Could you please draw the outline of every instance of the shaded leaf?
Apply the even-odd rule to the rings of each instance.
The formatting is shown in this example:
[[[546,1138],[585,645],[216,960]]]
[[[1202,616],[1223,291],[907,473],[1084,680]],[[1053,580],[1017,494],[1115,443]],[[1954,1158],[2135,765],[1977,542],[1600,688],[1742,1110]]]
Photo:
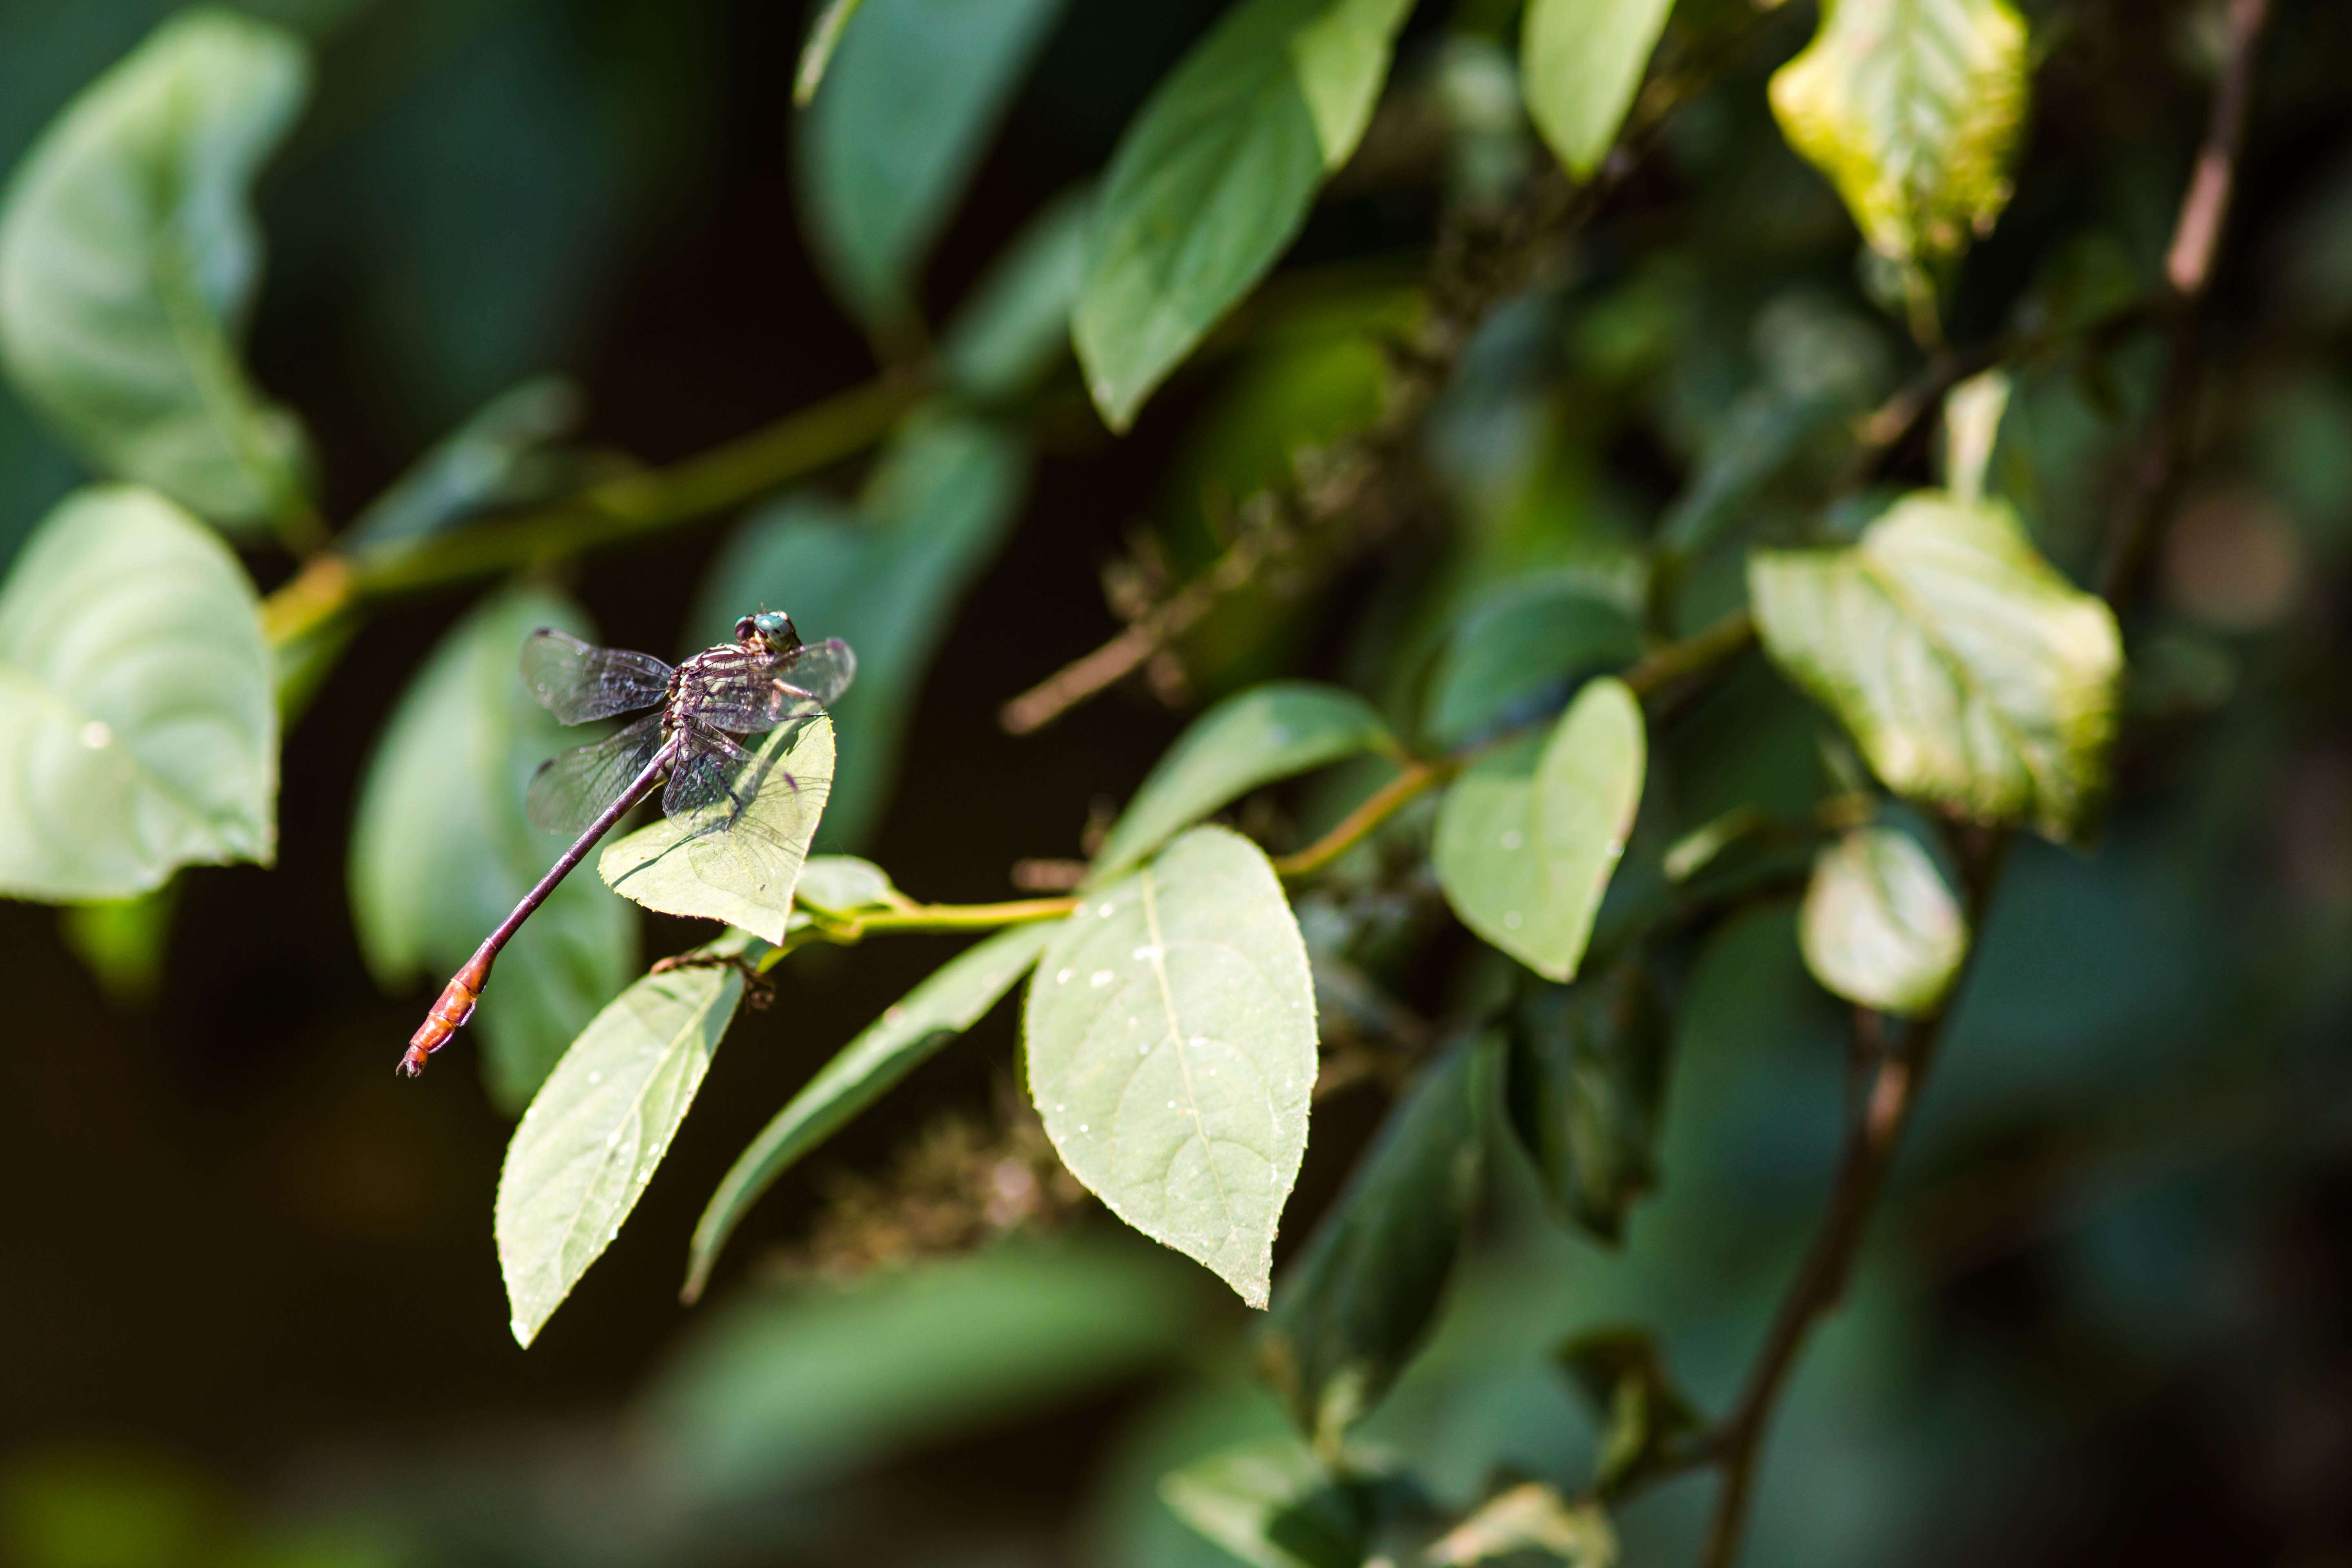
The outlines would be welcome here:
[[[914,280],[931,243],[957,205],[991,133],[1063,6],[1063,0],[861,0],[854,26],[841,26],[829,66],[797,129],[798,180],[815,247],[844,298],[871,321],[887,322],[909,311]],[[814,52],[831,16],[821,18],[810,42]]]
[[[1420,1076],[1409,1099],[1398,1106],[1297,1261],[1286,1271],[1258,1342],[1260,1366],[1320,1452],[1336,1452],[1345,1431],[1376,1405],[1423,1341],[1435,1316],[1480,1189],[1488,1121],[1502,1086],[1503,1043],[1492,1037],[1457,1047]]]
[[[1910,835],[1891,827],[1872,827],[1849,832],[1820,854],[1802,907],[1799,935],[1808,968],[1828,990],[1852,1002],[1884,1012],[1909,1016],[1933,1010],[1958,973],[1969,940],[1966,919],[1931,858]]]
[[[1764,647],[1788,676],[1840,716],[1879,777],[1898,793],[1985,820],[2026,819],[2054,838],[2086,832],[2103,798],[2122,653],[2116,623],[2105,603],[2074,588],[2032,549],[2011,509],[1999,501],[1964,505],[1937,492],[1917,492],[1895,503],[1849,549],[1754,552],[1748,568],[1750,592]]]
[[[1539,573],[1512,579],[1479,600],[1450,639],[1432,675],[1424,726],[1431,737],[1445,744],[1459,744],[1489,726],[1521,721],[1538,712],[1545,700],[1554,702],[1580,677],[1627,665],[1643,651],[1639,627],[1622,606],[1597,595],[1589,581]]]
[[[559,723],[527,690],[517,670],[520,653],[531,630],[549,626],[583,636],[593,630],[574,605],[544,590],[518,587],[487,600],[447,634],[413,680],[384,730],[362,785],[350,850],[349,890],[362,950],[380,986],[396,989],[452,973],[545,872],[565,843],[530,826],[522,805],[530,776],[544,759],[589,737]],[[510,1114],[522,1109],[570,1044],[632,976],[637,958],[636,921],[628,905],[592,878],[573,875],[560,884],[505,948],[474,1018],[485,1045],[484,1069],[493,1100]]]
[[[525,382],[493,399],[433,447],[380,494],[339,538],[339,548],[378,547],[428,537],[488,510],[545,498],[576,477],[579,465],[546,448],[572,431],[582,415],[583,399],[577,386],[562,377],[546,376]]]
[[[61,910],[60,933],[66,943],[97,980],[110,999],[119,1006],[138,1006],[152,1002],[162,984],[173,916],[178,902],[178,882],[170,881],[152,891],[132,899],[72,905]]]
[[[171,501],[133,486],[84,488],[59,503],[27,542],[0,595],[0,895],[55,901],[123,899],[158,888],[180,865],[274,860],[278,735],[268,658],[251,583],[221,541]]]
[[[1835,0],[1823,4],[1819,34],[1806,50],[1774,75],[1769,100],[1790,143],[1832,181],[1871,247],[1897,262],[1930,262],[1958,254],[1972,235],[1986,232],[2011,195],[2009,167],[2027,108],[2026,26],[2006,0]]]
[[[101,472],[150,484],[223,525],[252,524],[299,503],[300,436],[290,416],[263,402],[240,369],[236,346],[259,270],[260,241],[248,206],[248,184],[297,115],[308,92],[309,63],[300,41],[281,28],[225,12],[202,8],[179,14],[73,100],[19,166],[0,215],[0,355],[26,399]]]
[[[1513,1487],[1488,1500],[1462,1522],[1429,1547],[1424,1559],[1431,1568],[1466,1568],[1467,1564],[1523,1552],[1538,1552],[1580,1568],[1611,1568],[1620,1557],[1616,1534],[1604,1511],[1593,1501],[1569,1502],[1549,1485],[1530,1481]]]
[[[1651,1333],[1638,1328],[1610,1328],[1581,1334],[1559,1347],[1559,1361],[1604,1425],[1593,1489],[1607,1496],[1641,1473],[1660,1455],[1664,1443],[1698,1430],[1704,1423],[1699,1411],[1675,1384]]]
[[[1410,7],[1406,0],[1244,0],[1183,58],[1148,100],[1119,142],[1108,174],[1074,321],[1076,350],[1097,407],[1114,430],[1125,429],[1147,396],[1288,248],[1325,179],[1347,160],[1363,134],[1388,69],[1394,37]]]
[[[643,976],[600,1012],[542,1085],[510,1140],[496,1197],[495,1230],[515,1338],[526,1347],[593,1262],[611,1244],[668,1148],[742,994],[744,976],[732,963],[676,969]],[[754,957],[761,944],[731,932],[708,952]]]
[[[1255,1307],[1267,1300],[1273,1236],[1305,1150],[1309,1097],[1318,1068],[1312,986],[1304,942],[1271,867],[1254,843],[1224,829],[1207,826],[1186,833],[1150,865],[1089,896],[1048,941],[1024,1005],[1024,1034],[1029,1090],[1055,1148],[1072,1173],[1129,1225],[1207,1265]]]
[[[1202,1534],[1255,1568],[1356,1568],[1367,1556],[1376,1521],[1360,1492],[1331,1475],[1310,1450],[1293,1440],[1276,1440],[1232,1450],[1190,1464],[1162,1479],[1160,1493],[1169,1508]]]
[[[1668,1019],[1647,976],[1639,964],[1629,962],[1567,988],[1544,988],[1519,1006],[1513,1024],[1509,1096],[1512,1121],[1550,1203],[1561,1217],[1612,1243],[1622,1240],[1626,1214],[1656,1180],[1655,1153],[1671,1041]]]
[[[1005,401],[1026,392],[1071,351],[1071,317],[1084,269],[1088,231],[1093,214],[1091,191],[1082,187],[1063,193],[1031,219],[973,291],[943,333],[939,360],[947,383],[962,395],[982,405]]]
[[[929,977],[852,1040],[806,1083],[739,1157],[710,1199],[694,1234],[684,1295],[690,1301],[700,1295],[719,1252],[741,1217],[777,1178],[947,1043],[971,1027],[1028,972],[1056,927],[1044,922],[1011,927],[973,946]]]
[[[844,30],[863,4],[863,0],[823,0],[803,46],[794,74],[793,101],[796,107],[804,107],[812,100],[830,65]]]
[[[1089,882],[1106,881],[1139,863],[1185,827],[1261,785],[1358,753],[1398,750],[1385,724],[1368,701],[1344,689],[1300,680],[1257,686],[1223,700],[1196,720],[1161,758],[1112,827],[1089,873]]]
[[[1530,0],[1524,19],[1520,51],[1523,95],[1537,129],[1563,164],[1580,179],[1590,179],[1616,139],[1670,11],[1673,0]]]
[[[897,760],[921,682],[965,593],[994,555],[1016,513],[1029,472],[1026,453],[999,427],[975,419],[918,418],[893,440],[854,515],[805,499],[792,499],[762,513],[735,535],[712,563],[690,622],[703,646],[730,639],[735,619],[755,607],[787,608],[806,635],[845,638],[858,656],[858,680],[834,708],[840,747],[839,787],[830,805],[824,840],[828,847],[855,847],[877,827],[897,775]]]
[[[750,795],[740,810],[726,799],[681,816],[664,817],[606,847],[598,858],[598,871],[612,888],[644,907],[667,913],[726,921],[771,942],[782,942],[800,872],[826,803],[835,764],[832,721],[823,714],[782,726],[766,734],[735,785]]]
[[[1621,681],[1606,678],[1589,683],[1543,742],[1523,742],[1481,761],[1451,786],[1440,812],[1433,857],[1440,885],[1455,913],[1478,935],[1548,978],[1563,981],[1574,975],[1639,805],[1647,753],[1639,703]]]

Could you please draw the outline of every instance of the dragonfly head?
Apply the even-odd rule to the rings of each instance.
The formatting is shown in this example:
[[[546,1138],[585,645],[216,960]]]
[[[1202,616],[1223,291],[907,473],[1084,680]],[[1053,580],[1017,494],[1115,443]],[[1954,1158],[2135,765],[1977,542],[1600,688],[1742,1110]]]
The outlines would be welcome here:
[[[734,634],[740,645],[761,648],[772,654],[786,653],[801,646],[801,640],[788,615],[781,611],[764,611],[739,619]]]

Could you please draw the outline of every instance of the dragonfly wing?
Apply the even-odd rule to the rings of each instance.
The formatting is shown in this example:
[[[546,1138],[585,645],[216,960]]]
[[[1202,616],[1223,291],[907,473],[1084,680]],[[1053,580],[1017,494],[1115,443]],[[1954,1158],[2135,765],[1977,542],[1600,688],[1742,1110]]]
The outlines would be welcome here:
[[[781,661],[747,657],[739,661],[719,660],[712,663],[696,711],[702,721],[717,729],[736,733],[761,732],[828,707],[848,688],[856,670],[856,657],[845,641],[831,640],[803,646]]]
[[[847,642],[835,638],[803,646],[792,662],[779,675],[788,700],[799,704],[793,711],[807,712],[810,704],[830,708],[852,684],[857,668],[855,655]]]
[[[672,770],[662,801],[665,814],[675,816],[686,816],[710,806],[724,805],[730,816],[742,811],[757,790],[744,787],[747,767],[753,755],[724,734],[698,725],[693,729],[683,755]]]
[[[651,762],[662,744],[661,714],[649,714],[607,739],[559,754],[542,764],[530,784],[525,804],[526,816],[534,826],[551,832],[576,834],[589,826]]]
[[[594,646],[557,629],[541,627],[526,637],[520,661],[523,680],[533,697],[566,724],[581,723],[653,705],[663,700],[672,667],[648,654]]]
[[[664,801],[666,812],[696,823],[682,847],[698,879],[751,899],[789,883],[797,873],[805,844],[804,833],[798,847],[768,818],[777,815],[769,802],[754,811],[754,804],[774,790],[799,794],[800,784],[770,756],[763,759],[724,736],[698,727],[673,773]],[[782,825],[792,825],[788,812]]]

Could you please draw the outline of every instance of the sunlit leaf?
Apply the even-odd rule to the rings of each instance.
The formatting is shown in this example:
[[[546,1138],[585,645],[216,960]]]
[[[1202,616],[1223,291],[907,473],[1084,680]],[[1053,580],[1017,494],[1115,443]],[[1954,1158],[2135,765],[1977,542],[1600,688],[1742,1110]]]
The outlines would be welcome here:
[[[1083,188],[1064,193],[1032,218],[966,301],[943,334],[939,358],[944,376],[958,393],[981,404],[999,403],[1024,393],[1071,352],[1071,316],[1083,272],[1092,207],[1091,192]]]
[[[909,310],[915,278],[932,242],[956,205],[990,136],[1065,0],[861,0],[852,26],[842,26],[831,62],[797,130],[798,176],[816,249],[846,299],[869,319],[887,322]]]
[[[1604,1510],[1590,1500],[1570,1503],[1549,1485],[1529,1481],[1508,1489],[1490,1499],[1428,1549],[1424,1559],[1431,1568],[1457,1568],[1495,1558],[1536,1552],[1579,1568],[1612,1568],[1618,1560],[1618,1540]]]
[[[563,378],[549,376],[527,381],[495,398],[432,447],[374,500],[339,539],[339,548],[378,547],[430,536],[489,509],[537,500],[553,491],[578,466],[548,450],[548,444],[567,436],[581,417],[583,399],[577,386]]]
[[[730,542],[711,565],[691,621],[700,646],[730,640],[736,618],[761,606],[787,609],[806,636],[844,637],[858,656],[858,679],[835,709],[841,752],[838,784],[823,839],[827,847],[856,847],[871,835],[887,805],[915,697],[965,593],[994,555],[1015,517],[1029,476],[1026,453],[994,424],[959,418],[919,418],[896,437],[853,513],[804,499],[792,499],[756,518]]]
[[[494,1224],[515,1337],[526,1347],[593,1262],[611,1244],[670,1145],[741,996],[745,979],[738,967],[723,963],[646,974],[600,1012],[542,1085],[512,1136],[499,1184]],[[760,944],[731,932],[712,952],[756,956]]]
[[[1270,865],[1250,840],[1207,826],[1187,832],[1150,865],[1089,896],[1050,938],[1029,991],[1024,1017],[1029,1089],[1048,1133],[1068,1169],[1129,1225],[1207,1265],[1254,1307],[1266,1303],[1274,1234],[1306,1146],[1309,1097],[1317,1070],[1313,989],[1303,940]]]
[[[853,856],[824,855],[807,858],[794,895],[796,904],[838,915],[889,907],[901,898],[886,870],[873,862]]]
[[[1591,177],[1615,140],[1671,9],[1672,0],[1529,0],[1524,19],[1521,44],[1522,89],[1528,112],[1541,135],[1568,169],[1581,180]]]
[[[1478,935],[1546,977],[1563,982],[1575,974],[1641,800],[1647,743],[1639,703],[1621,681],[1605,678],[1589,683],[1538,748],[1532,741],[1499,752],[1474,766],[1449,789],[1439,816],[1433,858],[1441,886],[1454,912]]]
[[[1431,678],[1424,727],[1433,740],[1458,744],[1488,726],[1530,716],[1526,710],[1549,696],[1554,704],[1577,678],[1631,663],[1641,652],[1640,628],[1622,607],[1597,595],[1589,582],[1539,573],[1512,579],[1478,601],[1449,641]]]
[[[1355,1568],[1366,1559],[1376,1521],[1359,1491],[1335,1478],[1307,1447],[1294,1440],[1277,1440],[1224,1452],[1193,1463],[1165,1476],[1159,1489],[1168,1507],[1204,1536],[1255,1568]]]
[[[1561,1216],[1611,1243],[1622,1239],[1626,1212],[1655,1181],[1654,1157],[1670,1042],[1667,1018],[1641,966],[1628,963],[1565,988],[1547,988],[1523,1003],[1513,1022],[1509,1097],[1512,1121],[1552,1204]]]
[[[1984,495],[1986,478],[2012,389],[2011,378],[2005,371],[1992,370],[1976,375],[1953,387],[1945,399],[1945,487],[1956,500],[1971,505]]]
[[[822,714],[768,731],[734,785],[750,797],[740,809],[726,799],[681,816],[665,816],[603,849],[598,869],[611,888],[645,907],[667,913],[722,921],[772,942],[782,942],[798,878],[826,803],[834,772],[833,728],[829,717]]]
[[[1409,1098],[1397,1108],[1298,1260],[1286,1270],[1259,1339],[1259,1364],[1319,1451],[1333,1452],[1345,1431],[1376,1405],[1424,1337],[1437,1311],[1479,1192],[1489,1121],[1500,1095],[1504,1054],[1499,1037],[1461,1045],[1423,1074]]]
[[[251,583],[219,539],[163,497],[131,486],[82,489],[59,504],[27,542],[0,593],[0,895],[62,902],[129,898],[159,887],[178,866],[275,858],[278,734],[268,659]]]
[[[1654,1339],[1645,1330],[1612,1327],[1580,1334],[1559,1348],[1558,1359],[1604,1425],[1593,1487],[1605,1495],[1637,1475],[1656,1458],[1666,1441],[1697,1430],[1704,1424],[1700,1413],[1674,1381]]]
[[[1160,759],[1108,834],[1089,875],[1097,883],[1133,868],[1185,827],[1263,784],[1365,752],[1395,752],[1395,742],[1376,710],[1361,698],[1340,689],[1299,681],[1264,684],[1226,699],[1197,719]]]
[[[1966,918],[1932,859],[1911,836],[1895,828],[1875,827],[1851,831],[1821,853],[1805,898],[1799,929],[1807,966],[1829,991],[1863,1005],[1900,1016],[1928,1012],[1942,999],[1957,974],[1969,939]]]
[[[1394,37],[1411,6],[1403,0],[1243,0],[1162,81],[1122,137],[1107,176],[1074,323],[1077,352],[1097,406],[1113,429],[1125,429],[1148,395],[1288,248],[1325,179],[1347,160],[1363,134],[1388,69]]]
[[[1961,504],[1936,492],[1917,492],[1895,504],[1849,549],[1755,552],[1749,563],[1750,591],[1763,644],[1786,673],[1843,720],[1876,774],[1898,793],[1982,819],[2030,821],[2052,837],[2076,837],[2091,826],[2104,795],[2122,649],[2115,618],[2103,601],[2074,588],[2035,552],[2005,503]]]
[[[1956,255],[1974,235],[1987,232],[2011,194],[2008,169],[2025,119],[2028,61],[2026,26],[2006,0],[1824,0],[1819,34],[1806,50],[1774,75],[1769,95],[1790,144],[1830,176],[1871,247],[1897,262],[1927,262]]]
[[[547,591],[524,588],[500,594],[476,609],[445,637],[394,710],[367,772],[351,843],[349,878],[354,923],[370,969],[387,990],[443,979],[458,968],[566,846],[526,821],[522,803],[531,774],[546,757],[593,737],[561,724],[525,689],[517,664],[526,637],[541,626],[585,636],[593,630],[576,606]],[[561,884],[509,943],[476,1013],[492,1098],[510,1113],[520,1110],[572,1041],[629,980],[636,966],[636,921],[628,905],[592,878],[575,875]]]
[[[656,1383],[647,1414],[654,1461],[696,1497],[765,1495],[783,1487],[817,1483],[899,1448],[1053,1405],[1181,1353],[1198,1332],[1208,1291],[1164,1254],[1124,1237],[1005,1242],[971,1255],[874,1273],[849,1284],[767,1291],[731,1304]]]
[[[1033,966],[1055,927],[1043,922],[1012,927],[980,942],[929,977],[857,1036],[802,1088],[735,1162],[709,1203],[694,1234],[685,1295],[689,1301],[699,1296],[718,1254],[741,1217],[779,1176],[947,1043],[976,1024]]]
[[[236,346],[259,270],[260,241],[247,205],[249,183],[296,117],[308,92],[309,63],[300,41],[278,27],[226,12],[201,8],[176,16],[68,106],[18,169],[0,216],[0,356],[26,399],[101,472],[152,485],[223,525],[248,525],[299,504],[300,434],[289,416],[264,403],[240,369]]]

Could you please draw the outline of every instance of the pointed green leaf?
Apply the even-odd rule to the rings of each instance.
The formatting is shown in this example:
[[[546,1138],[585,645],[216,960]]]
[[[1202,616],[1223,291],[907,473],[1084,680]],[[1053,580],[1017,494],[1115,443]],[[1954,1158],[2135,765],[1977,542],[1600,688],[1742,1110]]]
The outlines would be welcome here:
[[[1562,1217],[1612,1244],[1622,1238],[1626,1213],[1655,1180],[1654,1156],[1670,1042],[1667,1019],[1641,966],[1629,963],[1566,988],[1546,988],[1522,1005],[1513,1023],[1510,1096],[1512,1121],[1553,1205]]]
[[[132,486],[85,488],[63,500],[29,539],[0,593],[0,754],[10,761],[0,772],[0,895],[62,902],[127,898],[158,888],[178,866],[274,859],[278,737],[268,657],[251,583],[221,541],[168,500]]]
[[[721,1247],[740,1218],[777,1178],[947,1043],[971,1027],[1029,971],[1055,928],[1043,922],[1009,928],[982,942],[932,974],[858,1035],[803,1087],[736,1161],[709,1201],[693,1236],[685,1299],[698,1298]]]
[[[599,872],[613,889],[644,907],[667,913],[721,921],[774,943],[782,942],[798,879],[826,802],[835,769],[831,719],[821,713],[768,732],[735,785],[751,794],[740,811],[727,800],[677,816],[665,816],[604,848],[598,860]]]
[[[1029,991],[1024,1016],[1029,1092],[1067,1168],[1129,1225],[1207,1265],[1254,1307],[1266,1303],[1275,1230],[1305,1151],[1310,1091],[1318,1070],[1313,991],[1304,942],[1269,862],[1250,840],[1213,826],[1187,832],[1150,865],[1088,897],[1050,938]]]
[[[854,26],[844,26],[796,136],[798,176],[816,250],[845,299],[869,320],[887,322],[909,310],[916,276],[934,239],[955,208],[993,129],[1063,7],[1063,0],[861,0]],[[811,37],[812,53],[821,39],[827,16]]]
[[[561,724],[525,689],[517,667],[528,634],[543,626],[587,635],[593,628],[572,603],[544,590],[519,588],[496,595],[471,613],[445,637],[396,707],[368,770],[352,833],[349,877],[353,917],[363,953],[379,984],[389,989],[446,978],[511,910],[565,847],[565,840],[530,826],[522,805],[531,773],[547,757],[594,737]],[[492,1099],[510,1113],[520,1110],[574,1038],[630,979],[636,966],[637,922],[628,905],[592,878],[575,875],[561,884],[505,948],[476,1015]]]
[[[569,434],[582,416],[583,399],[577,386],[562,377],[542,376],[522,383],[491,400],[429,449],[377,497],[338,539],[338,547],[347,552],[400,544],[438,533],[487,510],[543,500],[579,478],[580,460],[549,451],[549,445]]]
[[[1160,759],[1109,832],[1089,874],[1092,883],[1116,877],[1139,863],[1185,827],[1263,784],[1365,752],[1396,752],[1396,744],[1380,716],[1363,699],[1342,689],[1300,680],[1258,686],[1224,700],[1197,719]]]
[[[1075,321],[1076,345],[1096,405],[1114,430],[1125,429],[1150,394],[1270,268],[1298,233],[1317,192],[1360,141],[1387,73],[1395,36],[1411,6],[1406,0],[1243,0],[1163,80],[1124,134],[1107,176]]]
[[[515,1337],[526,1347],[592,1263],[613,1241],[664,1155],[688,1109],[743,991],[743,973],[730,963],[647,973],[604,1008],[558,1065],[527,1110],[509,1144],[496,1198],[495,1228]],[[753,956],[757,943],[732,933],[709,951]]]
[[[2074,587],[2032,549],[2011,508],[1994,500],[1966,506],[1937,492],[1917,492],[1895,504],[1850,549],[1754,552],[1748,571],[1751,596],[1764,646],[1784,672],[1843,719],[1878,776],[1898,793],[1980,819],[2030,821],[2053,838],[2076,837],[2094,821],[2105,792],[2106,754],[2114,731],[2121,647],[2115,617],[2102,601]]]
[[[1528,109],[1540,134],[1567,168],[1580,179],[1591,179],[1615,140],[1671,10],[1672,0],[1529,0],[1523,24],[1521,46],[1522,89]]]
[[[1945,398],[1945,488],[1959,503],[1975,504],[1983,497],[1986,477],[2011,396],[2011,380],[2007,371],[1996,369],[1971,377],[1951,389]]]
[[[1808,48],[1774,75],[1770,102],[1790,144],[1831,178],[1872,248],[1898,262],[1931,262],[1958,254],[1974,235],[1988,231],[2011,195],[2009,165],[2021,132],[2027,100],[2026,26],[2006,0],[1824,0],[1819,33]]]
[[[1474,766],[1449,789],[1439,816],[1433,858],[1441,887],[1457,915],[1478,935],[1546,977],[1563,982],[1576,973],[1601,900],[1633,823],[1643,787],[1647,747],[1639,703],[1622,682],[1607,677],[1587,684],[1537,752],[1531,742],[1501,752]]]
[[[1619,1543],[1613,1528],[1600,1505],[1586,1500],[1572,1504],[1548,1484],[1530,1481],[1508,1489],[1490,1499],[1429,1548],[1424,1557],[1429,1568],[1460,1568],[1490,1559],[1536,1552],[1569,1564],[1573,1568],[1612,1568],[1619,1559]]]
[[[239,367],[236,345],[259,269],[259,244],[247,191],[258,167],[287,132],[307,95],[310,66],[300,40],[276,26],[222,11],[184,11],[73,100],[19,166],[0,216],[0,356],[26,397],[101,472],[150,484],[223,525],[252,524],[299,502],[300,436],[290,416],[262,401]]]
[[[1850,1001],[1887,1013],[1909,1016],[1930,1011],[1942,999],[1958,973],[1969,939],[1965,917],[1929,855],[1907,834],[1894,828],[1875,827],[1851,831],[1820,854],[1803,904],[1799,934],[1808,967],[1827,989]]]
[[[1334,1478],[1310,1450],[1294,1440],[1276,1440],[1220,1453],[1171,1473],[1160,1481],[1160,1495],[1170,1509],[1199,1532],[1255,1568],[1358,1568],[1369,1552],[1376,1521],[1360,1492]]]
[[[962,395],[982,405],[1006,401],[1027,391],[1071,353],[1071,317],[1083,273],[1093,206],[1091,191],[1081,187],[1057,196],[1030,220],[962,306],[943,334],[939,359],[947,382]]]
[[[1606,1496],[1633,1479],[1658,1458],[1666,1440],[1698,1430],[1704,1422],[1699,1411],[1675,1383],[1653,1335],[1639,1328],[1609,1328],[1580,1334],[1559,1349],[1558,1359],[1604,1425],[1594,1488]]]
[[[1409,1099],[1398,1106],[1299,1259],[1286,1271],[1258,1340],[1259,1363],[1319,1452],[1337,1452],[1345,1431],[1376,1405],[1420,1344],[1436,1314],[1480,1189],[1487,1128],[1504,1076],[1502,1041],[1495,1037],[1459,1046],[1421,1075]]]

